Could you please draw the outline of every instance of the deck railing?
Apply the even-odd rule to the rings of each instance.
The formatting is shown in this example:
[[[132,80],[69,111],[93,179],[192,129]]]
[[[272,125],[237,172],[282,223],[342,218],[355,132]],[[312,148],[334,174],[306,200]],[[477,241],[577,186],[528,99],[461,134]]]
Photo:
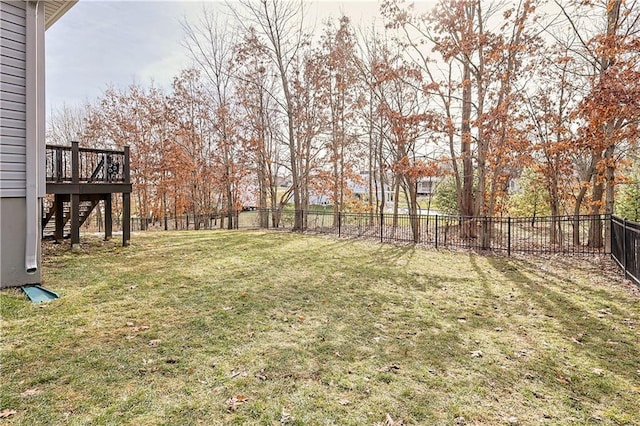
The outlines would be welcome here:
[[[46,145],[46,182],[51,183],[70,183],[74,184],[87,183],[97,184],[104,183],[129,183],[129,148],[125,146],[123,151],[104,149],[80,148],[78,142],[72,142],[72,146]]]

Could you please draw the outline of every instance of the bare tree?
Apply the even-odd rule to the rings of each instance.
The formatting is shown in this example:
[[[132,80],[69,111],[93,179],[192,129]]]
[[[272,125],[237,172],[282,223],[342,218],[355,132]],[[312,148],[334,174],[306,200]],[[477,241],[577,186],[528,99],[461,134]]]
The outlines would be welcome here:
[[[286,142],[288,146],[294,208],[296,212],[293,230],[300,230],[304,227],[301,209],[303,205],[301,179],[298,159],[299,151],[296,138],[295,107],[291,85],[293,67],[301,49],[307,44],[307,38],[303,30],[303,21],[304,9],[302,1],[264,0],[257,2],[246,0],[239,0],[240,7],[227,3],[238,23],[246,32],[254,30],[273,64],[281,84],[282,96],[280,104],[286,114],[287,128],[287,138]]]
[[[224,187],[224,200],[228,229],[233,229],[235,215],[239,202],[237,194],[243,168],[239,164],[245,157],[240,150],[240,140],[237,134],[237,123],[233,116],[233,110],[237,106],[233,99],[234,91],[234,81],[232,77],[234,64],[234,55],[236,42],[234,33],[225,21],[220,20],[211,10],[204,9],[198,22],[192,23],[187,21],[183,22],[183,29],[186,35],[185,45],[191,56],[198,65],[209,84],[210,98],[213,102],[211,109],[215,139],[214,143],[219,152],[211,158],[219,160],[219,167],[222,173],[221,182]]]
[[[52,111],[48,118],[48,126],[46,135],[47,143],[61,145],[68,145],[72,141],[77,141],[85,145],[86,121],[89,114],[89,105],[75,107],[64,104],[61,107]]]
[[[637,141],[640,112],[640,95],[637,90],[637,82],[640,77],[637,56],[638,35],[640,31],[640,5],[638,1],[606,0],[597,1],[553,0],[559,10],[559,22],[563,29],[569,27],[576,36],[571,39],[572,43],[564,46],[570,52],[574,60],[582,63],[581,72],[576,77],[584,80],[588,91],[575,113],[583,120],[579,130],[582,147],[591,153],[592,173],[584,175],[584,186],[592,182],[590,213],[596,215],[601,213],[603,205],[605,214],[613,214],[616,177],[617,156],[625,143]],[[609,242],[610,228],[608,222],[604,225],[604,239],[602,230],[603,221],[596,219],[591,221],[588,244],[593,247],[600,247]],[[557,44],[564,41],[556,37]]]

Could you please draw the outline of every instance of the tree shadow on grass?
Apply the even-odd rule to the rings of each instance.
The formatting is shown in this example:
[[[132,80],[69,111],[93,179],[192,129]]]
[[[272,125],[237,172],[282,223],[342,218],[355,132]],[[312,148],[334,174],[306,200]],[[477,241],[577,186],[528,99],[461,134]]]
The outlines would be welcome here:
[[[523,260],[507,261],[489,257],[489,263],[494,266],[495,271],[514,284],[529,302],[535,305],[543,315],[553,319],[557,326],[553,333],[566,340],[566,345],[574,353],[624,379],[630,379],[638,383],[637,362],[640,357],[640,340],[636,332],[630,326],[630,317],[637,321],[639,312],[637,301],[629,300],[625,301],[616,299],[614,294],[600,290],[594,290],[590,284],[549,271],[541,271],[538,266]],[[616,307],[615,312],[609,308]],[[505,265],[513,266],[505,269]]]

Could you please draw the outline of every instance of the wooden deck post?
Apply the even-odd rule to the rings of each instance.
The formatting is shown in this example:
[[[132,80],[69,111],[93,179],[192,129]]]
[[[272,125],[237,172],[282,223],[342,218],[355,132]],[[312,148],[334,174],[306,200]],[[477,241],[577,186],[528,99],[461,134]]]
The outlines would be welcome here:
[[[130,193],[122,193],[123,203],[123,221],[122,225],[123,237],[123,246],[128,246],[130,238]]]
[[[123,192],[122,196],[123,202],[123,223],[122,227],[123,233],[123,246],[128,246],[130,239],[130,224],[131,220],[130,203],[130,192]],[[127,145],[124,148],[124,184],[130,184],[130,149]]]
[[[104,217],[105,223],[104,221],[105,231],[105,241],[111,240],[112,236],[112,194],[106,194],[104,197]]]
[[[62,153],[63,153],[61,149],[57,149],[56,151],[55,149],[55,168],[54,175],[55,181],[59,183],[63,181],[63,157]]]
[[[55,194],[54,198],[55,208],[55,226],[54,237],[57,243],[62,243],[64,236],[64,197],[60,194]]]
[[[71,142],[72,146],[72,184],[79,184],[79,174],[80,170],[79,169],[80,164],[79,159],[79,143],[75,141]]]
[[[71,197],[71,245],[72,249],[77,249],[80,245],[80,198],[79,194],[72,194]]]
[[[80,198],[79,194],[71,194],[71,246],[73,250],[79,248],[80,242]],[[79,157],[79,143],[76,141],[72,141],[72,184],[79,185],[79,170],[80,166]]]

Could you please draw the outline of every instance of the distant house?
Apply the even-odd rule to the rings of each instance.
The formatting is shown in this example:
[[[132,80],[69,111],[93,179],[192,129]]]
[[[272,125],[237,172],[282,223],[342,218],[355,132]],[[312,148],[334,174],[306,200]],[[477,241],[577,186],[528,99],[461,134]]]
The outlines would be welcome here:
[[[41,201],[46,191],[44,174],[45,166],[45,111],[44,32],[74,5],[76,1],[51,1],[0,1],[0,237],[0,288],[41,282],[40,236],[41,220]]]
[[[330,205],[330,200],[328,196],[311,193],[309,196],[309,203],[310,205],[323,206]]]
[[[358,183],[350,181],[348,184],[348,188],[352,191],[354,197],[368,202],[369,194],[369,186],[368,188],[369,174],[368,170],[360,172],[360,176],[362,183]],[[394,192],[392,187],[388,184],[384,184],[384,194],[385,202],[392,202],[394,199]],[[373,191],[377,196],[378,201],[382,199],[383,195],[382,185],[378,182],[376,190],[376,185],[373,186]]]
[[[419,180],[417,186],[417,196],[433,196],[435,193],[436,187],[442,178],[436,177],[424,177]]]

